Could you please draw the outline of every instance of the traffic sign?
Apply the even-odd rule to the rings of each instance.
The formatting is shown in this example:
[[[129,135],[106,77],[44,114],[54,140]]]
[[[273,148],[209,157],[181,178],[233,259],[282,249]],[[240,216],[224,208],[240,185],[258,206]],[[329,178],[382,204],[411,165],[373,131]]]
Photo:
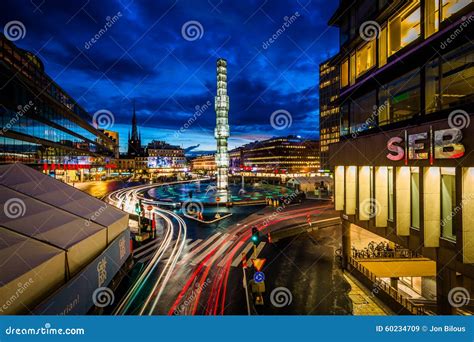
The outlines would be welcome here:
[[[216,197],[215,200],[216,202],[220,202],[220,197]]]
[[[265,276],[263,272],[258,271],[258,272],[255,273],[253,278],[256,283],[260,283],[264,281],[265,280]]]
[[[266,259],[264,258],[255,258],[257,259],[252,259],[252,261],[254,268],[258,271],[256,272],[260,272],[263,267],[264,263],[265,265]]]
[[[148,205],[147,208],[148,211],[150,211],[154,208],[153,207],[152,205]]]

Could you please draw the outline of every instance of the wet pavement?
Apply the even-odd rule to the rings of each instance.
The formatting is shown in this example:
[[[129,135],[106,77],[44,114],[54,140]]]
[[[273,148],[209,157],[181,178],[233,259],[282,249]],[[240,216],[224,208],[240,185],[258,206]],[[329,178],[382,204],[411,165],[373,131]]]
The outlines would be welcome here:
[[[307,233],[301,234],[281,240],[273,244],[267,244],[258,257],[268,259],[262,270],[265,275],[265,286],[266,290],[263,296],[264,305],[253,305],[254,298],[250,298],[252,314],[261,315],[347,315],[352,314],[352,303],[349,297],[350,286],[345,278],[335,257],[335,250],[340,247],[341,231],[340,226],[331,226]],[[225,314],[247,314],[245,299],[245,293],[241,287],[242,272],[240,268],[239,272],[234,272],[229,282],[240,285],[236,286],[232,294],[228,298],[229,304]],[[254,272],[250,267],[247,271],[247,278],[252,279]]]

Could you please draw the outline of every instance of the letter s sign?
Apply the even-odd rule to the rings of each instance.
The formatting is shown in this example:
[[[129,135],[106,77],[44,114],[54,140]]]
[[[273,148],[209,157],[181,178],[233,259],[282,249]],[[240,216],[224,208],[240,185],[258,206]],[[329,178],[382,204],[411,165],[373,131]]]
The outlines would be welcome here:
[[[404,149],[398,145],[396,145],[404,141],[401,137],[393,137],[388,141],[387,145],[387,149],[391,152],[393,152],[394,153],[389,153],[387,154],[387,158],[393,161],[398,161],[403,159],[404,157]]]

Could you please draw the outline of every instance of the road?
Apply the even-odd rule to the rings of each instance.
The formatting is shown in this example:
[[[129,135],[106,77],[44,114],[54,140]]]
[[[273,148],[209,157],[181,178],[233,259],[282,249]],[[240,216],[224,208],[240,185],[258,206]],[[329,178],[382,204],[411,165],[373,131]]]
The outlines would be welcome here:
[[[337,216],[330,206],[325,203],[310,201],[302,205],[265,208],[247,216],[243,213],[225,221],[230,223],[210,227],[198,225],[192,220],[184,219],[173,210],[164,210],[154,202],[148,202],[154,205],[153,212],[166,223],[157,242],[153,244],[153,253],[147,256],[147,260],[136,259],[137,265],[142,261],[140,276],[115,312],[121,314],[201,315],[206,314],[247,314],[247,308],[242,283],[241,255],[244,251],[249,259],[252,255],[253,249],[250,239],[252,226],[257,226],[262,235],[277,232],[292,225],[306,224],[308,213],[312,221],[322,220]],[[257,254],[269,260],[263,270],[268,277],[266,281],[267,291],[264,297],[265,305],[256,308],[251,304],[251,314],[313,314],[350,313],[350,305],[345,298],[346,287],[339,281],[340,275],[334,262],[334,251],[340,240],[338,229],[329,227],[315,232],[281,240],[276,243],[262,242],[257,249]],[[145,193],[149,186],[141,186],[118,191],[108,197],[108,201],[132,213],[137,198],[147,201]],[[275,286],[285,286],[292,291],[293,301],[291,305],[276,310],[267,297]],[[250,280],[253,272],[248,268],[247,273]],[[138,255],[146,253],[140,250]]]
[[[128,182],[120,180],[110,180],[108,181],[91,181],[79,183],[74,183],[74,187],[87,193],[92,196],[97,198],[101,198],[112,192],[116,190],[133,186],[141,184],[137,182]]]

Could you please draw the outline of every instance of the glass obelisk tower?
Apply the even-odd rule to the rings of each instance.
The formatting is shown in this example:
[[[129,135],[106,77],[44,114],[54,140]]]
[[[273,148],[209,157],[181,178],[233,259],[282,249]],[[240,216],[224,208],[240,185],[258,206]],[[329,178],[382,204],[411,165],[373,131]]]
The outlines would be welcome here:
[[[228,202],[228,171],[229,163],[228,144],[227,140],[230,134],[228,122],[229,102],[229,97],[227,94],[227,63],[225,59],[217,59],[217,95],[215,99],[216,123],[215,136],[217,144],[217,150],[215,158],[217,169],[217,191],[220,198],[220,202]]]

